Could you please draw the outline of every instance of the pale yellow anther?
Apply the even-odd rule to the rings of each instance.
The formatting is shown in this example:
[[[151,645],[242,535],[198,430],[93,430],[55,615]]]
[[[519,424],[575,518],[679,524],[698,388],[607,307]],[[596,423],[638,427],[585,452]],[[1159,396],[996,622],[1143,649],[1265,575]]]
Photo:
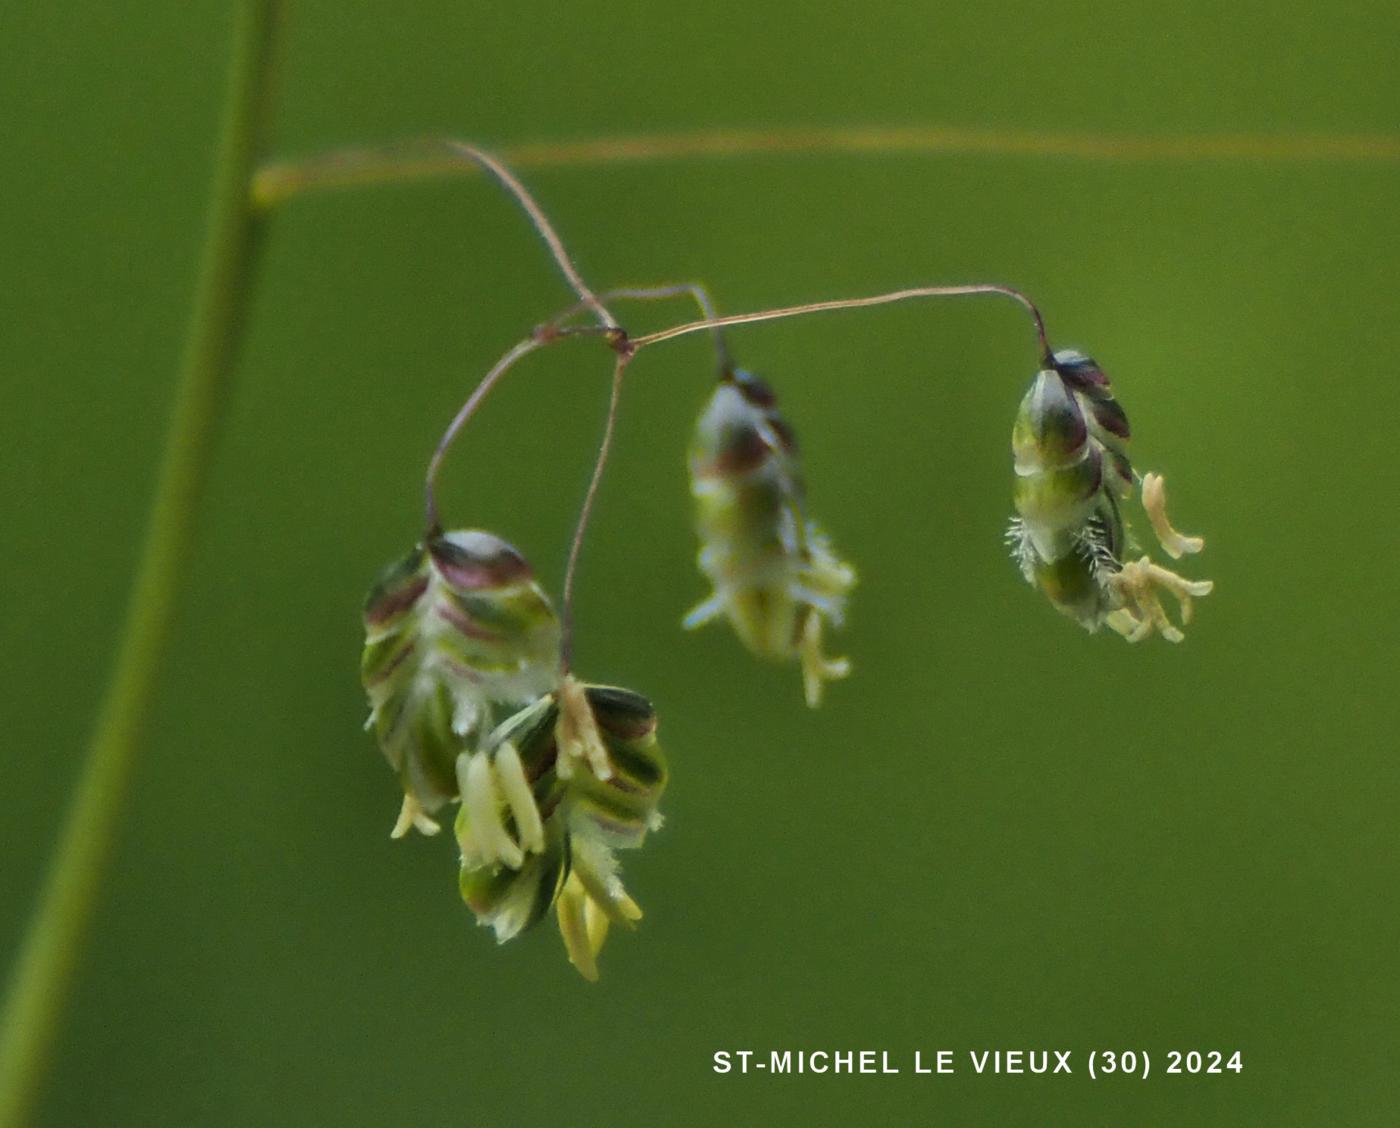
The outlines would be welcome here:
[[[463,859],[465,863],[491,865],[502,863],[512,869],[520,869],[524,862],[524,852],[510,836],[501,817],[505,801],[498,788],[497,780],[487,753],[480,751],[470,755],[464,754],[458,759],[458,774],[463,805],[471,838],[458,838],[463,850]],[[475,846],[475,858],[469,852],[469,846]]]
[[[1161,475],[1149,472],[1142,479],[1141,500],[1157,538],[1168,555],[1174,559],[1180,559],[1183,555],[1199,553],[1205,547],[1203,538],[1184,535],[1173,528],[1166,514],[1166,500],[1164,480]]]
[[[1105,621],[1108,626],[1125,638],[1127,642],[1135,643],[1143,640],[1150,632],[1150,623],[1138,619],[1131,613],[1124,609],[1118,609],[1106,616]]]
[[[429,816],[413,795],[405,794],[398,818],[391,832],[391,838],[396,839],[403,838],[412,827],[428,837],[439,833],[441,826]]]
[[[1151,636],[1154,631],[1170,642],[1179,642],[1185,639],[1181,629],[1171,621],[1158,595],[1159,589],[1170,593],[1179,603],[1181,625],[1189,624],[1193,615],[1192,600],[1209,594],[1213,589],[1212,581],[1191,581],[1152,562],[1148,556],[1125,564],[1121,570],[1109,578],[1109,583],[1122,602],[1122,606],[1106,617],[1106,624],[1132,642],[1138,642]]]
[[[587,894],[576,874],[571,874],[557,898],[556,915],[569,960],[584,978],[594,982],[598,979],[596,952],[591,943],[586,917]]]
[[[850,674],[851,664],[847,658],[828,658],[822,652],[822,640],[823,620],[820,614],[810,610],[803,628],[798,649],[801,662],[805,697],[809,707],[816,708],[821,704],[825,681],[843,679]]]
[[[556,693],[559,709],[559,715],[556,727],[556,740],[559,752],[556,768],[557,775],[563,780],[571,777],[575,760],[584,758],[595,776],[600,780],[609,780],[613,774],[610,759],[582,684],[570,675],[563,679]]]
[[[608,916],[593,899],[589,898],[584,905],[584,920],[589,948],[595,959],[600,952],[606,939],[610,922]]]
[[[517,750],[511,742],[506,741],[496,751],[494,768],[498,783],[513,816],[520,844],[525,852],[543,853],[544,849],[544,832],[539,810]]]

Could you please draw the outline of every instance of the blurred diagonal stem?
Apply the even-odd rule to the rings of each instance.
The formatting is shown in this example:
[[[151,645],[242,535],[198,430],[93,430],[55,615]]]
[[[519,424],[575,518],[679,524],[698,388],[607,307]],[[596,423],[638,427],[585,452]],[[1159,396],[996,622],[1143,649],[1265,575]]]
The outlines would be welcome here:
[[[1265,134],[1218,134],[1145,136],[1101,134],[1066,134],[937,126],[855,125],[849,126],[711,130],[569,141],[522,142],[500,148],[497,155],[508,165],[522,169],[782,155],[854,154],[883,155],[905,154],[1053,158],[1099,162],[1173,162],[1218,161],[1276,163],[1319,162],[1400,163],[1400,137],[1381,135]],[[255,206],[269,210],[295,197],[312,192],[471,174],[479,170],[462,161],[445,138],[419,138],[381,146],[342,150],[267,164],[253,179]]]
[[[140,559],[115,662],[87,750],[76,793],[17,959],[0,1026],[0,1128],[17,1128],[27,1120],[40,1088],[114,842],[138,744],[147,719],[156,678],[170,635],[180,581],[193,539],[197,506],[206,483],[248,300],[251,266],[262,222],[249,203],[249,189],[262,136],[278,0],[242,0],[238,5],[214,181],[195,302],[179,369],[177,392]]]

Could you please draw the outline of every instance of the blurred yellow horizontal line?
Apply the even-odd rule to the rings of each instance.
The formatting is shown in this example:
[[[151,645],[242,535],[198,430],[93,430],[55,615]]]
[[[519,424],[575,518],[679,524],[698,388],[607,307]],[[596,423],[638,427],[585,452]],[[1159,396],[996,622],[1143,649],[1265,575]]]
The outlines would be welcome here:
[[[653,162],[699,158],[723,159],[773,154],[960,155],[1054,157],[1103,162],[1355,162],[1388,163],[1400,161],[1400,137],[1377,135],[1239,134],[1139,136],[972,129],[931,126],[852,126],[714,130],[569,141],[522,142],[500,146],[495,153],[510,165],[523,169]],[[253,178],[253,200],[266,209],[310,191],[479,173],[478,167],[444,148],[442,139],[426,138],[374,148],[344,150],[265,166]]]

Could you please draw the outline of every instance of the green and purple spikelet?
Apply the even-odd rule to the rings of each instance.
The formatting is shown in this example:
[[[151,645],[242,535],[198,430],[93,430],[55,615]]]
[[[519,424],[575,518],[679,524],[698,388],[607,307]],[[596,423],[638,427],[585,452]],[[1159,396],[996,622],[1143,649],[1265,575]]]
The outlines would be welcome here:
[[[1093,632],[1105,623],[1134,642],[1157,630],[1170,641],[1181,641],[1182,633],[1167,617],[1155,593],[1161,587],[1179,599],[1183,624],[1191,619],[1191,598],[1210,593],[1209,581],[1190,582],[1149,560],[1124,561],[1129,540],[1121,505],[1132,496],[1138,480],[1126,450],[1131,431],[1126,415],[1113,396],[1108,378],[1092,358],[1069,350],[1055,353],[1050,366],[1038,372],[1021,403],[1012,434],[1015,475],[1014,502],[1018,514],[1007,533],[1014,557],[1027,581],[1041,590],[1056,608]],[[1174,557],[1200,550],[1204,542],[1174,532],[1165,518],[1165,494],[1159,477],[1149,474],[1142,479],[1143,504],[1165,550]]]
[[[855,582],[855,570],[836,556],[821,529],[806,517],[804,491],[794,434],[776,410],[775,395],[764,381],[739,369],[724,375],[698,421],[689,458],[691,489],[697,505],[696,524],[701,543],[698,565],[714,586],[713,594],[686,615],[684,624],[688,630],[724,616],[750,651],[768,660],[800,659],[808,704],[818,705],[825,681],[847,675],[850,663],[843,659],[829,659],[821,652],[824,625],[840,626],[846,597]]]
[[[505,942],[543,918],[554,906],[571,962],[589,979],[597,978],[596,958],[611,923],[632,926],[642,914],[620,883],[614,850],[640,847],[648,831],[659,827],[658,803],[667,781],[666,760],[656,740],[656,715],[649,701],[630,690],[582,684],[568,677],[555,692],[545,695],[499,725],[474,753],[462,755],[458,764],[462,802],[455,828],[461,851],[460,890],[469,908]]]
[[[368,595],[364,612],[366,639],[360,671],[372,710],[368,721],[388,762],[398,775],[405,797],[393,834],[397,838],[413,826],[428,834],[439,829],[430,814],[458,796],[456,761],[460,752],[472,749],[495,723],[497,707],[513,708],[538,697],[555,681],[560,637],[558,618],[525,559],[509,543],[487,532],[468,530],[435,535],[385,571]]]
[[[1131,432],[1126,415],[1113,397],[1108,379],[1090,358],[1068,351],[1055,354],[1053,367],[1038,372],[1020,406],[1012,437],[1015,472],[1014,502],[1018,515],[1008,536],[1026,581],[1038,586],[1057,608],[1093,631],[1116,606],[1106,578],[1120,568],[1127,538],[1119,502],[1132,494],[1135,475],[1125,448]]]

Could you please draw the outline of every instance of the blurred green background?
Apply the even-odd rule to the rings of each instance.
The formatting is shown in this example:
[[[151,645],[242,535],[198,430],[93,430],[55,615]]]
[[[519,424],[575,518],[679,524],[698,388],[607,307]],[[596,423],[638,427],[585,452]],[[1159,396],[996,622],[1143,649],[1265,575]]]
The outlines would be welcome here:
[[[370,579],[418,535],[420,474],[431,445],[465,393],[504,347],[569,298],[517,211],[480,179],[305,198],[276,216],[258,276],[251,325],[151,730],[38,1123],[68,1125],[675,1124],[1385,1124],[1397,1117],[1397,592],[1396,325],[1400,165],[1391,161],[1131,161],[907,155],[764,157],[541,171],[528,175],[595,286],[703,278],[729,311],[941,281],[1005,280],[1038,297],[1057,343],[1090,349],[1114,377],[1141,467],[1166,472],[1178,524],[1210,542],[1191,572],[1218,581],[1183,647],[1086,636],[1020,582],[999,541],[1010,507],[1009,427],[1035,360],[1021,315],[997,301],[898,307],[740,330],[739,357],[772,380],[804,442],[812,507],[862,572],[842,650],[858,667],[816,714],[803,708],[795,670],[757,666],[723,629],[682,636],[678,616],[699,596],[682,453],[710,373],[703,339],[651,351],[632,368],[618,444],[579,581],[578,669],[653,697],[674,771],[665,830],[624,863],[647,920],[609,943],[596,987],[569,968],[552,923],[499,950],[457,899],[451,841],[388,841],[398,791],[361,723],[359,603]],[[878,123],[1114,133],[1400,133],[1399,9],[1392,3],[806,3],[344,4],[289,3],[272,146],[286,156],[440,130],[495,144],[709,127]],[[112,655],[148,504],[199,247],[230,26],[225,3],[51,4],[1,5],[0,326],[4,739],[0,948],[8,965],[36,895]],[[448,522],[493,528],[523,547],[555,588],[606,397],[607,359],[578,344],[540,355],[504,386],[447,466]],[[715,1049],[888,1048],[906,1068],[900,1077],[715,1076]],[[1073,1078],[914,1077],[913,1050],[1072,1047]],[[1170,1048],[1242,1050],[1242,1076],[1161,1077]],[[1088,1081],[1083,1055],[1095,1048],[1149,1049],[1152,1079]],[[681,306],[628,316],[637,330],[690,312]]]

